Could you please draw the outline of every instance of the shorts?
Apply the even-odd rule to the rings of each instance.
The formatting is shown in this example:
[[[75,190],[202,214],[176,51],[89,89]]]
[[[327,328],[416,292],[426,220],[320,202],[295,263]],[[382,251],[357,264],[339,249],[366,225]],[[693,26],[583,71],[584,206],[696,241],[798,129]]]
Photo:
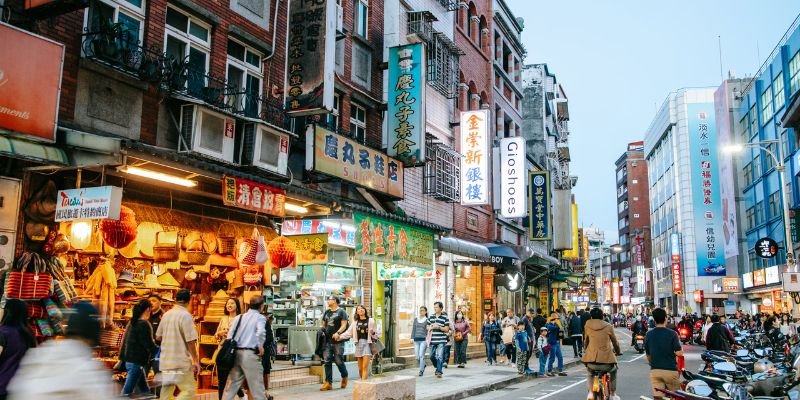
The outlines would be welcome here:
[[[354,357],[362,357],[367,356],[371,357],[372,355],[371,349],[367,339],[359,339],[355,344],[355,350]]]
[[[671,390],[679,390],[681,386],[678,371],[657,369],[650,370],[650,379],[654,397],[662,397],[664,393],[656,392],[656,388]]]

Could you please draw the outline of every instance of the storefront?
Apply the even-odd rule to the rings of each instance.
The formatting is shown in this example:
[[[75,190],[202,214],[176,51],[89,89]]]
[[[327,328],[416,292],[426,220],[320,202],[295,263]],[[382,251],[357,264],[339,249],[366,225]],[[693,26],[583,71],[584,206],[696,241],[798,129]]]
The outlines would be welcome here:
[[[744,290],[745,296],[749,301],[750,307],[744,311],[751,313],[776,313],[790,312],[792,305],[791,296],[783,292],[782,287],[781,274],[782,266],[772,266],[768,268],[745,273],[742,278],[742,286]]]

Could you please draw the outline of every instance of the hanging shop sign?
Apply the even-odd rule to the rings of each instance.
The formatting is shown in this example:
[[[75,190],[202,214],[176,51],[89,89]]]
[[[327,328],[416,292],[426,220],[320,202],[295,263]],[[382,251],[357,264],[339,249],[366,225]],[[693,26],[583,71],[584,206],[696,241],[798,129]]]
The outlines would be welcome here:
[[[355,228],[351,221],[337,220],[286,220],[281,223],[281,233],[284,235],[300,235],[316,233],[327,233],[328,239],[328,244],[346,247],[355,247]]]
[[[527,169],[525,164],[525,157],[526,145],[523,137],[519,136],[517,137],[503,138],[500,142],[500,174],[501,206],[500,212],[502,217],[509,218],[519,218],[524,217],[527,213],[525,197],[525,173]]]
[[[489,116],[486,110],[461,111],[460,118],[461,139],[460,144],[460,151],[463,156],[461,160],[461,205],[483,205],[490,204],[489,148],[489,137],[488,126]]]
[[[673,285],[673,292],[676,294],[682,294],[682,284],[681,263],[679,262],[673,261],[671,265],[671,270]]]
[[[742,285],[744,289],[752,288],[754,285],[753,272],[749,272],[742,275]]]
[[[55,141],[64,55],[64,45],[30,33],[7,24],[0,22],[0,61],[0,127],[51,142]]]
[[[735,293],[739,291],[739,278],[722,278],[722,291],[725,293]]]
[[[757,270],[752,272],[753,280],[753,286],[757,287],[766,285],[766,276],[765,271],[766,270],[762,269],[761,270]]]
[[[544,311],[548,311],[548,300],[549,292],[546,290],[540,290],[539,293],[539,308]]]
[[[757,239],[754,250],[758,257],[767,259],[774,258],[777,253],[778,249],[778,244],[772,239],[768,237]]]
[[[681,248],[680,237],[678,233],[671,233],[670,236],[670,241],[671,261],[680,261],[681,257]]]
[[[423,268],[429,268],[433,265],[434,247],[434,235],[432,231],[361,213],[354,213],[354,222],[356,229],[355,235],[356,239],[355,258],[360,260],[412,266]]]
[[[79,220],[86,220],[107,219],[118,220],[119,218],[122,195],[122,188],[111,186],[96,187],[62,190],[58,192],[55,215],[55,222],[61,222]]]
[[[389,48],[389,65],[388,77],[389,81],[388,110],[388,147],[387,151],[388,155],[396,158],[408,166],[413,166],[425,162],[425,90],[426,86],[424,73],[426,64],[424,46],[423,42]]]
[[[377,279],[383,281],[390,280],[413,279],[423,279],[434,278],[434,272],[431,266],[425,268],[396,264],[392,264],[377,262],[375,264]]]
[[[403,198],[403,164],[397,160],[386,155],[380,151],[363,145],[355,141],[334,133],[316,125],[315,130],[309,130],[307,134],[307,143],[314,143],[313,147],[307,146],[307,169],[319,172],[346,180],[355,184],[399,198]]]
[[[703,290],[695,290],[693,293],[693,298],[696,303],[702,303],[704,300],[704,294]]]
[[[303,265],[326,264],[328,261],[328,235],[325,233],[319,233],[315,234],[285,236],[295,244],[296,251],[296,255],[295,259],[296,265]]]
[[[529,173],[529,200],[531,204],[529,208],[529,222],[530,240],[538,241],[551,240],[550,199],[550,177],[548,171],[533,171]]]
[[[612,282],[612,293],[613,303],[616,304],[620,304],[621,297],[620,290],[620,282],[615,278]]]
[[[773,284],[780,283],[780,267],[776,265],[777,266],[771,266],[765,269],[765,284],[768,285]]]
[[[519,291],[523,287],[524,281],[524,277],[521,272],[517,271],[516,272],[495,274],[494,279],[494,285],[500,287],[504,287],[507,291],[514,292]]]
[[[776,311],[781,312],[783,308],[782,294],[782,290],[773,290],[772,292],[772,296],[774,307]]]
[[[286,198],[284,190],[241,178],[223,175],[222,182],[223,205],[264,213],[268,215],[281,217],[285,215],[285,206]]]
[[[286,79],[284,88],[285,100],[285,108],[288,113],[296,115],[308,115],[328,112],[333,109],[334,98],[336,25],[337,19],[336,2],[328,1],[290,0],[288,5],[289,23],[286,64]]]

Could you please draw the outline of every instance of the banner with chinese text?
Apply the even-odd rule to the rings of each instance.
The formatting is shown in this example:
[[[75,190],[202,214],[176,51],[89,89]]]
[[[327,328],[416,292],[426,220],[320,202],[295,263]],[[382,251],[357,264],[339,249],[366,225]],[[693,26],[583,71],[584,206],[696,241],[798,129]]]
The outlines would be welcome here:
[[[317,220],[305,219],[301,220],[295,219],[282,221],[281,232],[284,235],[300,235],[316,233],[326,233],[328,236],[328,244],[342,246],[351,248],[355,246],[355,229],[351,223],[345,223],[334,220]]]
[[[490,191],[489,152],[489,136],[488,127],[489,115],[486,109],[461,112],[460,119],[460,153],[464,156],[461,160],[461,205],[483,205],[490,204],[491,195]]]
[[[529,224],[530,240],[539,241],[550,240],[551,236],[550,227],[550,179],[548,171],[533,171],[529,173],[529,200],[531,204],[529,208]]]
[[[328,260],[328,233],[319,233],[316,234],[285,236],[294,242],[296,249],[295,266],[302,265],[327,264]]]
[[[273,187],[248,180],[224,175],[222,180],[223,200],[224,205],[235,207],[281,217],[285,215],[285,205],[286,199],[284,190]]]
[[[424,44],[420,43],[406,45],[389,48],[389,67],[388,76],[389,87],[387,120],[388,128],[388,155],[396,158],[408,166],[418,165],[425,162],[425,86],[425,57]]]
[[[354,222],[356,229],[355,237],[356,241],[355,258],[360,260],[403,265],[424,268],[431,268],[433,264],[434,244],[434,233],[429,230],[391,221],[366,214],[354,213]]]

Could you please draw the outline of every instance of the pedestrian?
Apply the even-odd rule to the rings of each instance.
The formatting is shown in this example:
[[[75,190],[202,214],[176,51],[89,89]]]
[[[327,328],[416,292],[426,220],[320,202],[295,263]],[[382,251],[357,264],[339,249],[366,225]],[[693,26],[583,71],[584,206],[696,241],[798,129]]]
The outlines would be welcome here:
[[[148,297],[148,301],[152,304],[151,311],[149,321],[152,327],[153,332],[157,332],[158,327],[163,317],[164,313],[162,306],[162,298],[156,293],[151,293]]]
[[[666,328],[666,311],[660,308],[655,308],[652,313],[656,326],[646,334],[644,345],[647,359],[651,367],[650,375],[651,385],[654,398],[661,398],[661,393],[655,390],[659,389],[676,390],[680,389],[680,374],[678,370],[677,357],[682,357],[683,354],[679,338],[675,331]]]
[[[430,348],[431,360],[434,364],[436,368],[436,377],[441,379],[443,374],[442,368],[444,361],[443,359],[444,347],[448,341],[447,334],[450,330],[450,322],[448,316],[443,311],[443,304],[438,301],[434,303],[434,314],[429,317],[427,329],[431,332]]]
[[[515,348],[517,353],[516,358],[516,365],[518,374],[531,374],[534,372],[525,367],[525,363],[526,355],[529,349],[530,340],[525,329],[525,324],[521,321],[517,323],[514,339]]]
[[[261,357],[265,356],[264,344],[266,339],[266,317],[260,313],[266,301],[263,296],[257,295],[251,298],[248,311],[234,318],[228,332],[227,339],[236,341],[237,345],[234,364],[230,371],[223,395],[223,400],[233,400],[246,379],[249,389],[248,398],[256,400],[266,400],[263,375],[263,368]]]
[[[499,325],[495,319],[494,314],[490,312],[489,318],[483,325],[480,336],[486,347],[487,363],[491,366],[497,363],[496,356],[496,347],[498,342],[496,338],[498,334],[498,331],[502,331]]]
[[[68,312],[68,323],[64,339],[58,340],[51,340],[39,347],[31,349],[24,356],[15,375],[8,386],[8,400],[29,400],[36,399],[59,400],[79,400],[112,399],[116,396],[111,374],[100,362],[94,359],[93,349],[98,346],[101,328],[99,311],[88,302],[77,302]]]
[[[590,311],[591,319],[587,322],[582,340],[585,347],[585,353],[580,360],[586,365],[588,378],[587,383],[589,393],[588,398],[593,399],[592,387],[593,385],[593,375],[595,371],[604,371],[609,373],[609,395],[610,400],[620,400],[616,394],[617,356],[622,354],[620,346],[615,334],[613,325],[603,320],[604,313],[599,308],[595,308]]]
[[[574,354],[574,358],[580,358],[583,354],[583,335],[584,331],[580,316],[575,314],[571,313],[572,315],[568,323],[568,330],[570,338],[572,342],[573,350]],[[583,311],[579,309],[579,313],[583,314]]]
[[[28,322],[27,306],[25,302],[17,299],[7,299],[2,319],[0,322],[0,339],[3,344],[0,348],[0,400],[5,400],[7,396],[7,390],[9,382],[15,374],[24,356],[29,349],[36,347],[36,342],[34,336],[29,327]]]
[[[506,315],[502,320],[501,322],[503,327],[507,326],[508,325],[513,326],[516,330],[516,326],[520,319],[517,317],[512,309],[507,309],[506,314]]]
[[[341,389],[346,388],[348,381],[348,373],[344,361],[344,341],[340,336],[348,329],[348,317],[346,312],[340,306],[340,301],[338,297],[334,296],[329,296],[327,300],[328,310],[325,311],[322,319],[325,332],[325,346],[323,350],[325,377],[325,382],[319,391],[326,391],[332,389],[333,372],[331,368],[335,363],[341,375]]]
[[[241,305],[238,299],[231,297],[226,301],[224,312],[225,315],[221,318],[216,330],[215,335],[219,343],[219,346],[217,352],[221,349],[222,344],[227,337],[232,322],[237,316],[241,314]],[[220,400],[223,395],[230,369],[217,366],[218,384],[218,394]],[[244,397],[244,392],[240,389],[238,393],[239,397]]]
[[[147,384],[145,372],[156,349],[152,327],[149,322],[152,305],[148,300],[144,299],[137,303],[133,308],[130,321],[127,325],[119,355],[120,362],[124,363],[127,374],[121,395],[125,397],[131,396],[136,388],[142,394],[150,394],[150,389]]]
[[[448,368],[451,353],[451,349],[455,346],[454,339],[454,327],[453,320],[449,320],[449,329],[447,333],[447,342],[444,347],[442,359],[443,361],[443,368]],[[446,313],[442,313],[446,315]]]
[[[720,316],[715,314],[711,316],[711,326],[708,331],[705,339],[707,350],[714,350],[723,351],[727,353],[735,343],[735,341],[732,335],[728,329],[720,323]]]
[[[583,328],[590,318],[590,309],[588,307],[580,314],[580,318],[582,327]]]
[[[547,323],[541,315],[541,309],[537,309],[529,308],[522,320],[525,324],[525,328],[529,338],[529,344],[528,351],[526,354],[526,369],[531,369],[529,360],[533,355],[536,340],[540,332],[540,329]]]
[[[463,311],[460,310],[455,313],[453,325],[454,331],[453,339],[455,343],[455,357],[454,361],[458,368],[464,368],[467,362],[468,337],[471,332],[470,322],[465,319]]]
[[[369,372],[369,367],[372,355],[371,349],[371,345],[376,334],[374,321],[369,315],[365,306],[359,305],[355,308],[355,312],[351,326],[342,336],[343,339],[355,339],[355,351],[354,355],[357,361],[360,380],[368,380]]]
[[[426,364],[425,357],[425,352],[428,344],[427,341],[428,310],[425,306],[421,306],[419,310],[419,316],[412,321],[411,336],[414,343],[415,357],[419,363],[419,376],[423,376]]]
[[[516,362],[515,339],[514,338],[516,333],[517,327],[516,325],[507,325],[503,327],[502,340],[504,346],[505,352],[506,362],[510,364],[510,365],[514,365]],[[525,324],[521,319],[520,321],[521,323]]]
[[[563,370],[563,357],[561,347],[561,341],[563,338],[563,326],[561,322],[560,317],[557,312],[552,312],[546,326],[548,331],[547,336],[548,345],[550,345],[550,352],[548,362],[548,376],[555,376],[553,369],[554,363],[557,358],[558,376],[568,376]]]
[[[545,369],[551,347],[549,346],[547,338],[548,332],[547,327],[542,327],[539,331],[536,341],[536,354],[539,360],[539,366],[538,377],[545,377]]]
[[[780,333],[787,337],[794,336],[796,333],[795,325],[792,322],[789,314],[785,313],[781,315],[781,319],[779,327]]]
[[[269,312],[265,314],[266,323],[265,326],[265,336],[264,349],[265,353],[262,359],[263,376],[264,382],[265,396],[267,400],[273,400],[273,396],[269,395],[269,376],[271,372],[272,357],[276,356],[276,343],[272,326],[273,314]]]
[[[156,332],[156,340],[161,342],[160,357],[161,392],[160,400],[172,399],[176,386],[180,391],[179,396],[174,398],[184,400],[192,399],[196,390],[194,376],[199,372],[200,367],[196,344],[198,337],[192,315],[187,309],[192,293],[187,289],[180,289],[175,296],[176,303],[169,311],[165,312]]]

